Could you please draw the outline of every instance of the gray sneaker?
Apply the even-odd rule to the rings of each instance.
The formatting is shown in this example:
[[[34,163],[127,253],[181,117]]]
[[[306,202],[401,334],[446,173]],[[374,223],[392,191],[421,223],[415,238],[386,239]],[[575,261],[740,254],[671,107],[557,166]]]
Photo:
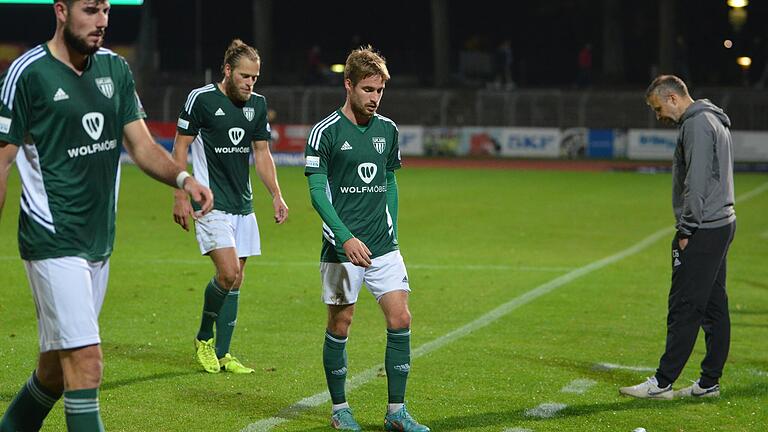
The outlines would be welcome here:
[[[659,387],[655,376],[653,376],[648,378],[645,382],[632,386],[622,387],[618,390],[621,395],[630,396],[638,398],[672,400],[674,395],[671,384],[663,388]]]
[[[679,390],[675,392],[675,397],[701,397],[705,398],[712,397],[720,397],[720,388],[718,383],[713,386],[708,388],[703,388],[699,386],[699,382],[697,379],[692,385]]]

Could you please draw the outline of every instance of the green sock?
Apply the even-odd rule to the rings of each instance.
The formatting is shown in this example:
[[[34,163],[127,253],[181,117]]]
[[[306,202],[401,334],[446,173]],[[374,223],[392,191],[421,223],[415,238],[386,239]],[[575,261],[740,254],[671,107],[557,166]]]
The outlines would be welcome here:
[[[410,368],[410,328],[403,329],[387,329],[387,341],[385,355],[385,368],[388,384],[388,403],[404,403],[404,399],[407,380]]]
[[[325,371],[327,383],[333,404],[340,404],[346,402],[345,389],[345,383],[347,375],[347,356],[345,348],[348,337],[343,338],[326,331],[323,352],[323,363]]]
[[[30,378],[17,394],[6,409],[5,413],[0,421],[0,432],[33,431],[38,431],[42,426],[44,420],[56,402],[61,396],[61,394],[56,394],[45,388],[41,385],[34,372]]]
[[[99,411],[98,388],[64,391],[64,399],[67,430],[81,432],[104,432],[104,428]]]
[[[215,345],[218,358],[223,358],[225,354],[229,353],[230,345],[234,330],[236,325],[239,299],[239,288],[232,288],[225,298],[218,315],[216,319],[216,340]]]
[[[206,341],[213,338],[213,326],[220,311],[223,303],[228,292],[218,286],[214,276],[208,284],[205,291],[204,299],[204,303],[200,328],[196,339]]]

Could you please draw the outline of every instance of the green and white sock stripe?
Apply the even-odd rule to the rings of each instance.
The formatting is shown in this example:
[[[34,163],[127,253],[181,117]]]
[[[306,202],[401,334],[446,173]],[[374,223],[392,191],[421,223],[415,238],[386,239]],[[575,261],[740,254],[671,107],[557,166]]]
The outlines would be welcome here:
[[[58,398],[50,396],[37,380],[36,376],[33,374],[27,382],[26,387],[29,392],[34,399],[40,404],[48,408],[52,408],[58,399]]]
[[[226,295],[230,292],[220,287],[216,280],[216,276],[212,277],[211,282],[210,282],[214,289],[215,289],[216,293],[222,297],[226,296]]]
[[[341,338],[336,337],[338,336],[333,335],[327,331],[326,331],[325,335],[328,340],[341,344],[345,344],[347,342],[348,338],[349,337]]]
[[[397,337],[398,336],[410,336],[411,334],[411,330],[409,329],[387,329],[387,334],[391,336]]]
[[[68,414],[83,414],[95,412],[99,412],[99,402],[98,398],[90,398],[86,399],[76,398],[70,398],[65,395],[64,399],[65,411]]]

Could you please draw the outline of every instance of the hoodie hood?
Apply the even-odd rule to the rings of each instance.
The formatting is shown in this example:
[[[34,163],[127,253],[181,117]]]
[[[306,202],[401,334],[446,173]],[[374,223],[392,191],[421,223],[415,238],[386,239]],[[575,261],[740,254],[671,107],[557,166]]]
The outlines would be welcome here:
[[[716,106],[707,99],[700,99],[693,102],[682,115],[679,123],[681,124],[687,120],[703,112],[711,112],[725,127],[730,128],[731,126],[731,122],[729,118],[720,107]]]

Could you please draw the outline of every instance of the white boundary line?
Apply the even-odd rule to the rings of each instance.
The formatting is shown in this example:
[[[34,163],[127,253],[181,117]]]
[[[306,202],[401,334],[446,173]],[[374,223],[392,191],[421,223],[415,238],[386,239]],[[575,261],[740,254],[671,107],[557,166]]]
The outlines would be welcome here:
[[[551,418],[555,416],[560,411],[564,410],[567,406],[566,404],[553,402],[549,402],[547,403],[543,403],[534,408],[526,409],[524,414],[528,417],[545,418]]]
[[[412,351],[412,359],[425,355],[496,321],[516,309],[576,279],[621,260],[642,250],[664,237],[670,235],[674,232],[674,227],[669,227],[657,231],[633,245],[615,254],[578,268],[539,286],[497,307],[469,323],[418,347]],[[288,421],[305,410],[316,407],[329,401],[330,396],[327,390],[307,397],[280,411],[275,417],[266,418],[250,424],[243,428],[240,432],[257,432],[268,431],[273,427]],[[376,377],[383,364],[378,364],[354,376],[347,383],[346,388],[349,392],[367,383]],[[737,198],[737,201],[746,201],[768,189],[768,182],[758,187]]]
[[[656,371],[656,368],[651,367],[639,366],[632,366],[622,365],[610,363],[598,363],[594,365],[594,369],[600,371],[623,370],[628,370],[642,372],[649,372]]]
[[[576,379],[572,381],[562,388],[560,391],[564,393],[568,393],[583,394],[589,390],[592,387],[598,383],[595,380],[583,378],[581,379]]]

